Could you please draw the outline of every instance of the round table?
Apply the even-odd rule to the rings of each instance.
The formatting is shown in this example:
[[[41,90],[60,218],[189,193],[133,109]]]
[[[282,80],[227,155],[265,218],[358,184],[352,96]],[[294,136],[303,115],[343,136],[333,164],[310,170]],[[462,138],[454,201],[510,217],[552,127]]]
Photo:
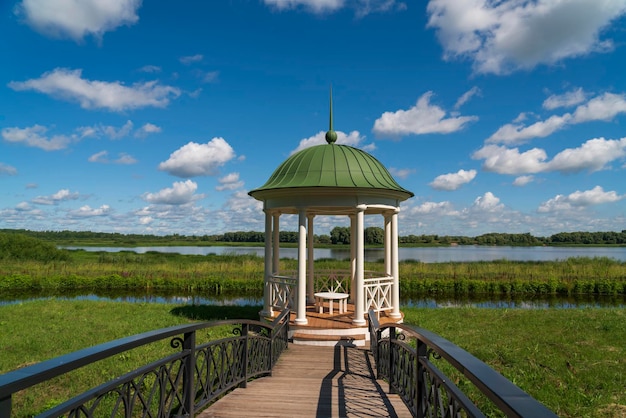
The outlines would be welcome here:
[[[314,294],[315,300],[315,305],[318,309],[320,314],[323,313],[323,306],[324,300],[329,300],[329,314],[333,315],[333,305],[335,300],[338,300],[339,309],[339,313],[342,314],[347,311],[347,300],[350,295],[346,293],[328,292],[319,292]]]

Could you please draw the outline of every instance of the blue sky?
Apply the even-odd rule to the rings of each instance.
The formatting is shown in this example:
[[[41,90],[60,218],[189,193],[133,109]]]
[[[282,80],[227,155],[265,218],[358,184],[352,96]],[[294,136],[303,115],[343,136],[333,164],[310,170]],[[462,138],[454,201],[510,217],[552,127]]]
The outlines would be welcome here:
[[[399,234],[477,235],[489,232],[531,233],[539,237],[566,231],[620,231],[626,228],[626,129],[626,0],[401,1],[397,0],[231,0],[227,1],[25,0],[0,4],[0,228],[198,235],[241,230],[264,230],[261,204],[246,194],[266,181],[276,167],[296,150],[321,143],[328,126],[328,92],[333,87],[334,123],[340,142],[366,150],[383,163],[402,186],[416,194],[401,205]],[[317,218],[315,233],[327,233],[334,225],[348,226],[347,218]],[[281,219],[281,228],[295,230],[296,218]],[[382,226],[381,217],[368,217],[368,224]]]

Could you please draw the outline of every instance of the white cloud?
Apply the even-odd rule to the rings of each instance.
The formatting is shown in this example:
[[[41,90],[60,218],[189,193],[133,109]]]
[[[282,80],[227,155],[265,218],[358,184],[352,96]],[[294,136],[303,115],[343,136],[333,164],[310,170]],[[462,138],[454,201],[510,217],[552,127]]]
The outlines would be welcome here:
[[[476,198],[470,210],[478,211],[483,212],[496,212],[504,210],[504,204],[500,203],[500,199],[491,192],[487,192],[482,196]]]
[[[475,116],[462,116],[445,118],[446,112],[438,106],[429,104],[430,99],[433,94],[432,92],[427,92],[418,99],[416,105],[407,110],[399,110],[395,112],[385,112],[375,121],[373,130],[376,135],[386,135],[395,136],[411,134],[421,134],[440,133],[445,134],[455,132],[463,128],[468,123],[479,119]]]
[[[551,171],[558,171],[567,173],[583,171],[584,170],[597,171],[605,168],[607,164],[626,155],[626,137],[619,140],[606,140],[603,138],[590,139],[577,148],[566,149],[557,154],[548,165],[547,169]]]
[[[188,56],[183,56],[179,58],[180,62],[185,65],[190,65],[190,64],[202,61],[204,55],[200,54],[194,54],[196,55]]]
[[[159,170],[165,171],[173,175],[180,177],[209,176],[216,175],[219,167],[223,165],[235,157],[235,153],[231,146],[222,138],[217,137],[212,139],[207,144],[199,144],[194,142],[190,142],[177,150],[170,155],[169,159],[159,164]]]
[[[106,126],[100,127],[105,135],[114,140],[123,138],[129,135],[133,129],[133,125],[132,121],[128,120],[122,127],[118,128],[111,126]]]
[[[137,163],[136,159],[130,155],[126,153],[119,153],[118,159],[117,159],[112,162],[116,164],[127,165],[131,165]]]
[[[237,172],[233,172],[219,179],[218,181],[220,184],[216,188],[217,191],[232,190],[238,189],[244,186],[244,182],[240,180],[239,173]]]
[[[104,150],[99,152],[98,152],[90,156],[88,159],[89,162],[100,163],[107,163],[109,162],[108,157],[108,151]]]
[[[358,131],[353,131],[348,134],[341,131],[336,131],[337,135],[337,139],[336,144],[346,145],[360,148],[369,152],[376,147],[372,144],[363,144],[366,136],[361,136]],[[299,151],[313,146],[325,144],[327,143],[325,137],[326,131],[321,131],[316,134],[308,138],[305,138],[301,140],[297,148],[291,151],[289,155],[292,155]]]
[[[355,9],[356,17],[363,17],[371,13],[384,12],[389,12],[397,10],[406,10],[407,7],[405,3],[394,0],[354,0],[350,1],[342,0],[263,0],[265,4],[270,6],[280,11],[296,9],[301,8],[316,14],[331,13],[339,10],[345,7],[350,7]]]
[[[518,148],[514,148],[510,149],[502,146],[488,145],[475,152],[472,156],[473,159],[484,159],[483,167],[486,171],[495,172],[501,174],[507,174],[516,175],[542,172],[545,168],[545,162],[547,155],[543,149],[536,148],[520,153]]]
[[[540,205],[537,211],[541,213],[566,212],[584,209],[589,206],[616,202],[624,198],[624,195],[619,195],[614,191],[605,192],[601,186],[595,186],[593,189],[584,191],[576,191],[567,196],[560,194]]]
[[[145,137],[150,134],[160,133],[162,131],[161,127],[151,123],[145,123],[140,129],[136,130],[135,135],[133,136],[142,138]]]
[[[512,184],[515,186],[521,187],[526,185],[534,181],[534,176],[530,175],[526,175],[522,176],[516,177]]]
[[[46,35],[56,37],[67,37],[78,41],[88,35],[92,35],[100,39],[105,32],[115,30],[118,26],[135,24],[138,20],[137,11],[141,5],[141,0],[24,0],[14,8],[16,13],[22,17],[32,28]]]
[[[152,73],[158,73],[162,71],[161,67],[153,65],[147,65],[142,67],[138,70],[141,72]]]
[[[428,27],[435,28],[438,38],[444,49],[444,59],[467,58],[473,61],[474,70],[479,73],[503,74],[520,69],[531,69],[540,64],[555,64],[565,59],[587,55],[593,52],[605,52],[613,49],[613,42],[609,39],[601,39],[600,33],[626,12],[626,0],[523,1],[502,1],[480,0],[465,1],[449,0],[431,0],[427,7],[429,18]]]
[[[213,83],[218,81],[219,73],[220,75],[219,71],[211,71],[207,72],[203,72],[199,75],[203,83]]]
[[[451,191],[456,190],[464,184],[471,182],[476,176],[477,172],[473,169],[468,171],[460,169],[457,173],[450,173],[442,175],[437,176],[430,184],[431,187],[437,190],[442,190]]]
[[[441,202],[425,202],[417,206],[409,207],[407,211],[404,210],[400,213],[407,216],[412,217],[416,215],[424,215],[447,216],[454,216],[459,215],[459,212],[454,210],[452,204],[448,201]]]
[[[70,218],[82,218],[102,216],[109,215],[112,210],[108,205],[103,205],[98,208],[92,208],[88,205],[85,205],[76,210],[70,211],[68,214]]]
[[[609,121],[619,114],[626,113],[626,95],[620,94],[605,93],[591,99],[587,103],[579,105],[574,112],[550,116],[546,121],[540,121],[528,126],[524,126],[521,121],[525,119],[526,113],[523,118],[518,117],[518,122],[504,125],[486,140],[487,143],[500,143],[510,145],[516,145],[538,137],[545,137],[567,126],[592,121]],[[549,102],[548,106],[560,107],[573,104],[580,99],[579,94],[575,92],[571,97],[561,96],[550,96],[554,99]]]
[[[78,138],[75,136],[55,135],[49,138],[45,135],[48,129],[46,127],[39,125],[33,125],[35,126],[24,128],[13,127],[2,129],[1,133],[4,140],[10,142],[17,143],[21,143],[31,147],[39,148],[46,151],[52,151],[64,149],[73,141]]]
[[[586,94],[581,87],[579,88],[560,95],[550,95],[543,103],[542,105],[544,109],[551,110],[562,107],[568,107],[576,105],[581,103],[586,100]]]
[[[407,178],[417,170],[413,169],[399,169],[391,167],[390,166],[389,171],[394,177],[395,178],[405,179]]]
[[[155,204],[178,205],[184,205],[204,197],[203,195],[194,195],[198,188],[197,183],[190,180],[187,180],[183,182],[174,182],[172,188],[165,188],[155,193],[143,193],[142,198],[146,201]]]
[[[82,79],[82,69],[73,70],[62,68],[56,68],[55,70],[43,74],[40,78],[20,82],[12,81],[7,86],[17,91],[32,90],[66,100],[78,102],[83,109],[106,109],[112,111],[121,111],[147,107],[166,107],[169,103],[170,99],[178,97],[181,93],[180,89],[170,86],[160,84],[156,81],[138,83],[128,86],[119,81],[111,82]]]
[[[540,121],[526,127],[522,124],[507,124],[501,127],[485,141],[488,143],[499,143],[511,145],[523,143],[530,139],[540,137],[546,137],[565,126],[571,119],[571,114],[566,114],[562,116],[554,115],[544,121]]]
[[[626,137],[618,140],[607,140],[603,138],[590,139],[577,148],[566,149],[555,155],[553,159],[549,161],[546,152],[542,149],[536,148],[520,153],[518,148],[507,148],[503,146],[488,145],[475,152],[472,156],[473,159],[484,159],[483,168],[487,171],[513,175],[530,174],[555,171],[565,173],[572,173],[587,170],[592,172],[605,169],[609,163],[626,156]]]
[[[481,90],[478,87],[474,86],[468,91],[463,94],[457,101],[454,106],[454,109],[457,110],[463,105],[467,102],[473,97],[481,94]]]
[[[90,156],[88,159],[89,162],[98,163],[108,164],[109,163],[125,165],[129,165],[137,163],[137,160],[128,154],[124,153],[119,153],[118,159],[114,160],[110,160],[108,157],[108,151],[104,150]]]
[[[345,0],[263,0],[265,4],[269,5],[279,10],[284,10],[295,9],[301,7],[303,7],[315,13],[319,13],[336,11],[344,6]]]
[[[599,120],[608,121],[620,113],[626,113],[626,96],[623,94],[614,94],[608,92],[593,98],[583,105],[578,106],[573,115],[572,123],[580,123]]]
[[[78,192],[70,192],[69,189],[62,189],[49,196],[39,196],[33,199],[32,198],[32,203],[42,205],[55,205],[60,202],[72,200],[77,200],[80,196]]]
[[[0,162],[0,175],[6,174],[7,175],[16,175],[17,173],[17,169],[14,167]]]

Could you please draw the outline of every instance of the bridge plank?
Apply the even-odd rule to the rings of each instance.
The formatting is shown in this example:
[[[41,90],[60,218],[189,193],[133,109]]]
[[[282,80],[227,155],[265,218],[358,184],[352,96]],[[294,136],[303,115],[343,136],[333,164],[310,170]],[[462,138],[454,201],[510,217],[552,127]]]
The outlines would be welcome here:
[[[238,388],[199,414],[197,418],[265,417],[411,417],[410,413],[398,396],[387,393],[388,384],[376,380],[370,352],[360,347],[339,344],[332,347],[311,346],[290,344],[289,349],[283,353],[275,367],[272,376],[260,378],[248,383],[248,388]]]

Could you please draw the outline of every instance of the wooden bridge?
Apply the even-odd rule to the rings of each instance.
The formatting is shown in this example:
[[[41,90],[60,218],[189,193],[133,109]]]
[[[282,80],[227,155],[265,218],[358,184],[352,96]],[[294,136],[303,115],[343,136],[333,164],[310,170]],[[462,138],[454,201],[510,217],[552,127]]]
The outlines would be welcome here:
[[[362,339],[344,335],[331,346],[299,345],[289,341],[295,334],[290,331],[290,309],[285,309],[271,323],[251,320],[228,320],[181,325],[139,334],[85,349],[0,375],[0,417],[16,416],[12,403],[13,394],[77,369],[155,342],[168,342],[174,353],[127,373],[49,409],[41,416],[50,417],[154,416],[181,417],[291,417],[295,416],[336,417],[428,417],[435,416],[464,417],[485,417],[481,408],[486,407],[489,414],[502,413],[508,417],[557,417],[550,410],[471,354],[428,330],[394,323],[379,323],[378,314],[369,311],[367,336]],[[214,327],[232,327],[232,336],[207,342],[196,341],[196,335]],[[459,388],[478,390],[486,400],[476,404]],[[360,347],[356,343],[368,342]]]
[[[389,384],[375,378],[375,365],[369,348],[358,347],[348,342],[342,342],[332,347],[325,347],[291,344],[278,361],[271,376],[260,378],[248,383],[247,388],[238,388],[218,401],[200,414],[197,418],[238,418],[246,416],[269,417],[411,417],[410,413],[399,396],[388,393]]]

